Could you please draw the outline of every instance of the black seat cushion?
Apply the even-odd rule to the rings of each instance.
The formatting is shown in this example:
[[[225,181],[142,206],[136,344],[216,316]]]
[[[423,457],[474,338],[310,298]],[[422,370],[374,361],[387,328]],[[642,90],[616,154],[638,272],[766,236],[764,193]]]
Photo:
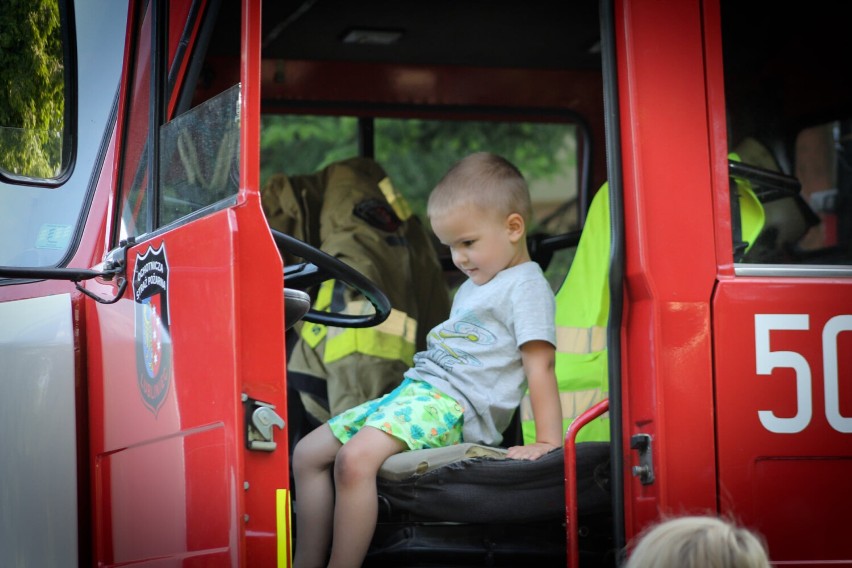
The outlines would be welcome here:
[[[475,523],[523,523],[565,519],[564,453],[561,447],[534,461],[487,457],[466,458],[432,468],[416,468],[407,478],[392,474],[379,476],[380,521],[433,521]],[[605,442],[590,442],[577,445],[578,503],[580,516],[610,512],[609,471],[609,444]],[[436,450],[421,450],[418,452],[432,452]]]

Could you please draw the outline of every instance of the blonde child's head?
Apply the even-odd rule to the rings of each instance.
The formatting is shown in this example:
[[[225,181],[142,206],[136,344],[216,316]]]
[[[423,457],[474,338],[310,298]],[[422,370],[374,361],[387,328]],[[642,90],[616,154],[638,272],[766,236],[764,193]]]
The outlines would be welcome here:
[[[468,207],[483,211],[491,211],[503,218],[513,213],[520,214],[526,224],[529,224],[531,213],[531,202],[528,188],[523,176],[515,166],[505,159],[495,154],[487,152],[479,152],[467,156],[455,164],[445,175],[431,193],[427,206],[427,214],[431,219],[452,210],[464,209]]]
[[[623,568],[766,568],[770,566],[765,547],[761,539],[747,529],[738,526],[733,523],[711,516],[687,516],[670,519],[660,523],[641,535],[637,545]]]
[[[427,208],[433,231],[438,239],[449,248],[454,265],[476,285],[485,284],[505,269],[530,261],[526,240],[526,229],[531,211],[529,191],[522,175],[510,162],[494,154],[482,152],[467,156],[451,168],[431,193]]]

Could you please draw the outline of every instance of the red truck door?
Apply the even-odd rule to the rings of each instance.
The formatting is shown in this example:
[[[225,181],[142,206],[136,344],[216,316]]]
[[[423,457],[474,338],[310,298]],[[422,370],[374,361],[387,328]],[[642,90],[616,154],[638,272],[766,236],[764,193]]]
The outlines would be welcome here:
[[[288,460],[284,418],[284,333],[281,261],[263,216],[258,197],[259,59],[259,36],[259,2],[244,2],[241,21],[229,22],[243,46],[243,69],[228,90],[199,102],[192,95],[206,47],[204,39],[216,23],[216,2],[131,2],[119,118],[113,213],[105,236],[112,251],[107,260],[126,261],[124,291],[116,283],[88,282],[87,290],[102,300],[87,303],[90,436],[95,554],[98,564],[269,566],[288,557]]]
[[[721,2],[721,50],[715,10],[707,15],[711,103],[719,125],[727,120],[729,147],[717,142],[715,159],[717,216],[722,219],[732,212],[734,230],[742,226],[742,235],[717,234],[720,273],[712,307],[719,510],[764,534],[772,561],[786,565],[851,564],[852,497],[847,484],[852,475],[852,256],[847,233],[852,216],[848,207],[820,207],[818,196],[835,196],[838,203],[848,202],[849,169],[842,151],[844,120],[849,116],[848,79],[851,66],[844,51],[843,12],[831,3],[811,6],[801,14],[773,14],[764,25],[754,27],[761,10],[751,11],[738,2]],[[762,204],[764,216],[760,233],[753,239],[747,235],[748,210],[731,206],[728,190],[742,192],[747,183]],[[761,160],[758,150],[768,140],[773,160]],[[786,145],[772,144],[774,131],[784,133]],[[732,244],[751,240],[749,249],[732,252]],[[726,155],[736,151],[740,160],[730,166]],[[817,133],[825,143],[813,143]],[[721,88],[723,62],[725,87]]]
[[[721,283],[714,304],[714,321],[720,497],[723,511],[754,527],[766,536],[773,561],[852,561],[848,541],[852,495],[846,488],[852,472],[852,411],[849,376],[852,365],[852,313],[848,280],[802,274],[751,275],[744,265],[735,278]]]
[[[844,51],[840,9],[827,2],[795,14],[770,14],[737,1],[705,2],[615,2],[615,15],[629,23],[630,34],[617,35],[620,125],[623,184],[625,304],[621,355],[625,469],[625,530],[628,540],[662,515],[718,512],[765,535],[772,561],[793,564],[849,563],[852,495],[847,488],[852,469],[852,267],[849,203],[849,170],[841,150],[848,133],[850,65]],[[804,254],[800,238],[814,217],[806,211],[819,200],[809,199],[807,168],[823,161],[806,162],[802,154],[785,155],[783,151],[803,148],[799,132],[812,127],[836,136],[819,158],[838,153],[826,178],[836,177],[837,185],[811,187],[818,195],[837,196],[837,208],[814,227],[841,227],[836,239]],[[741,152],[741,161],[765,172],[750,182],[767,214],[757,243],[732,210],[729,153],[739,152],[744,134],[770,139],[765,154],[779,153],[775,172]],[[739,246],[744,238],[755,245],[747,257]],[[774,180],[758,188],[759,179]]]

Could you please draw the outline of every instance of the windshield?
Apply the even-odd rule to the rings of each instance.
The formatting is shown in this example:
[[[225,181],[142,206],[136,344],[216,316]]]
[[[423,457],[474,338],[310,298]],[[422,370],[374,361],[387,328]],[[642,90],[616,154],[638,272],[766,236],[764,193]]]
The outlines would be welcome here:
[[[32,185],[22,185],[0,182],[0,266],[49,267],[59,265],[68,259],[81,229],[80,224],[85,217],[88,189],[95,182],[91,178],[97,162],[101,160],[101,148],[108,120],[113,108],[119,81],[123,53],[127,3],[114,1],[75,3],[76,38],[71,38],[72,48],[76,46],[77,124],[73,142],[76,148],[76,160],[71,176],[58,187]]]

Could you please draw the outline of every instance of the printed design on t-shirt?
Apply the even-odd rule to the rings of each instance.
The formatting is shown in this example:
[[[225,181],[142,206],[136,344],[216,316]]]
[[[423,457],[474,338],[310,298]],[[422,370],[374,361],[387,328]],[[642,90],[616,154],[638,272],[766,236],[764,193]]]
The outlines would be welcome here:
[[[443,368],[449,370],[456,364],[476,366],[481,368],[482,362],[477,358],[461,348],[467,343],[471,343],[479,345],[489,345],[496,342],[496,337],[490,332],[479,325],[464,318],[450,322],[445,322],[444,327],[436,331],[434,329],[430,334],[432,341],[430,359],[436,362]]]

